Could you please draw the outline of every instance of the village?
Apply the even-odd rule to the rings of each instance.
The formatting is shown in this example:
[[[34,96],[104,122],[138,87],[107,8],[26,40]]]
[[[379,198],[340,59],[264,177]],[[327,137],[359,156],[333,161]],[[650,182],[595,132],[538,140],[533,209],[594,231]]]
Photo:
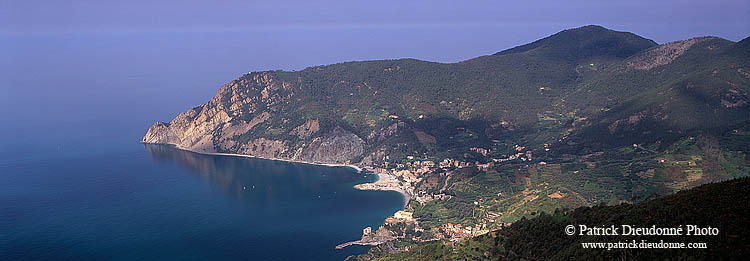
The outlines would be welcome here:
[[[384,190],[397,191],[403,195],[405,208],[412,199],[422,205],[434,200],[448,200],[453,196],[443,193],[428,193],[423,190],[417,190],[418,185],[427,177],[438,175],[449,178],[455,170],[465,168],[476,168],[480,171],[486,171],[497,164],[503,164],[513,161],[530,162],[533,158],[533,152],[523,146],[513,145],[511,155],[499,155],[492,149],[473,147],[469,148],[469,152],[475,153],[484,157],[485,163],[477,161],[472,162],[450,158],[444,158],[438,162],[426,157],[406,156],[401,162],[391,163],[387,162],[381,167],[364,167],[368,171],[377,174],[379,178],[376,182],[356,185],[355,188],[363,190]],[[501,214],[488,212],[487,219],[478,224],[455,224],[447,222],[434,229],[432,238],[410,238],[414,241],[427,241],[448,239],[453,242],[484,234],[490,231],[487,222],[493,222]],[[363,237],[360,241],[349,242],[348,245],[355,244],[364,244],[371,245],[377,242],[386,242],[399,237],[385,237],[380,230],[388,230],[384,227],[393,227],[393,224],[401,222],[408,225],[402,227],[413,227],[414,232],[420,232],[425,231],[413,216],[412,212],[402,210],[397,212],[386,220],[385,224],[374,233],[368,226],[363,232]],[[405,231],[392,231],[392,234],[398,234],[403,237]],[[544,143],[544,150],[549,152],[549,145]],[[505,157],[487,157],[492,154]],[[480,202],[474,202],[475,206],[480,207]],[[545,165],[543,161],[537,164]],[[377,233],[380,236],[374,237]]]

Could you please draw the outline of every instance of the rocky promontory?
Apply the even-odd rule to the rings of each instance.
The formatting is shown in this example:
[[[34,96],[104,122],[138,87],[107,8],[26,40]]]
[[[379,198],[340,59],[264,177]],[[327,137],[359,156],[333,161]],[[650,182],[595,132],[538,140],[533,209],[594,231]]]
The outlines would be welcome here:
[[[221,87],[217,95],[208,102],[180,114],[170,122],[156,122],[148,130],[142,141],[143,143],[172,144],[182,149],[207,153],[228,153],[255,156],[263,158],[330,164],[347,164],[357,161],[363,156],[365,141],[353,133],[337,125],[322,130],[318,119],[294,119],[302,123],[293,127],[290,123],[291,119],[282,117],[276,112],[286,110],[297,91],[290,83],[276,79],[269,73],[260,72],[247,74]],[[273,121],[282,121],[280,125]]]

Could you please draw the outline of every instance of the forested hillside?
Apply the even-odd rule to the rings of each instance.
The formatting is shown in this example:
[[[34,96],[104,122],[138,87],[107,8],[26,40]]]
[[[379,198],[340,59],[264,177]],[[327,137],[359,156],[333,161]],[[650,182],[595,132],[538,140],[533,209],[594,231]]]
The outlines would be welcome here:
[[[572,210],[558,210],[549,214],[543,212],[533,218],[521,220],[505,228],[461,242],[436,242],[424,243],[413,247],[408,251],[381,258],[377,260],[476,260],[482,259],[541,260],[560,260],[633,259],[640,260],[687,259],[704,260],[708,259],[729,260],[740,260],[750,254],[746,241],[750,233],[749,227],[750,199],[745,191],[750,190],[750,179],[742,178],[720,183],[707,184],[672,195],[649,200],[635,204],[623,204],[612,206],[583,207]],[[682,236],[623,236],[624,230],[620,228],[618,236],[589,236],[577,234],[570,236],[565,233],[565,227],[570,224],[604,227],[627,225],[635,227],[683,228]],[[583,248],[581,243],[594,242],[629,242],[633,240],[657,243],[661,242],[706,243],[706,249],[598,249]],[[718,235],[687,235],[687,225],[718,228]],[[375,258],[374,250],[368,255],[359,256],[363,259]]]

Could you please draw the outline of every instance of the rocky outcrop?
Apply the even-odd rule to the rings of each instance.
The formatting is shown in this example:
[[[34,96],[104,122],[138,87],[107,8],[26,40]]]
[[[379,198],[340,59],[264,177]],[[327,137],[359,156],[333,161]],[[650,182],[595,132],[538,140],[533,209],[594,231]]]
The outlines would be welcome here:
[[[182,113],[168,123],[156,122],[151,126],[142,140],[142,143],[171,144],[183,149],[202,152],[217,152],[241,154],[267,158],[284,159],[317,163],[352,163],[362,157],[366,142],[353,133],[338,126],[322,134],[319,120],[310,119],[286,132],[289,138],[264,135],[279,127],[270,122],[276,115],[276,111],[282,110],[294,95],[295,90],[290,83],[275,78],[273,74],[266,72],[248,74],[221,87],[217,94],[209,102]],[[257,127],[259,131],[252,132]]]
[[[170,123],[156,122],[151,126],[142,140],[142,141],[146,143],[163,144],[176,144],[180,143],[180,138],[176,132],[171,128]]]
[[[313,139],[309,145],[300,148],[292,159],[317,163],[352,163],[352,161],[363,155],[365,144],[363,140],[354,134],[340,127],[336,127],[335,129],[324,136]]]
[[[316,120],[309,120],[307,121],[303,124],[293,129],[289,134],[294,135],[300,138],[308,138],[320,130],[320,127],[319,122],[316,118]]]
[[[627,118],[619,119],[610,124],[608,127],[610,134],[613,134],[624,129],[631,128],[633,127],[631,126],[637,125],[640,121],[646,117],[646,116],[645,112],[640,112],[637,114],[628,116]]]
[[[214,152],[215,148],[211,137],[216,127],[231,120],[226,111],[216,107],[211,107],[211,102],[194,108],[179,115],[169,123],[158,122],[152,125],[144,137],[142,142],[146,143],[173,144],[181,148],[205,152]]]
[[[644,70],[649,70],[653,68],[671,63],[673,61],[684,53],[694,45],[698,43],[713,39],[712,37],[702,37],[700,38],[694,38],[686,40],[673,42],[661,45],[648,50],[627,60],[626,64],[629,69]]]
[[[263,138],[257,138],[250,141],[244,144],[242,144],[237,152],[238,154],[251,155],[266,158],[283,158],[283,153],[287,151],[288,148],[283,140],[274,140]]]

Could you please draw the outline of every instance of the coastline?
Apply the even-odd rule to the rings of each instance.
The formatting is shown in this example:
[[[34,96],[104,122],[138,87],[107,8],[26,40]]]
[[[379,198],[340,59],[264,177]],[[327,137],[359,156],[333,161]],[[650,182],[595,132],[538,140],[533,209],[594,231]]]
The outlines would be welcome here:
[[[395,191],[402,195],[403,204],[400,210],[402,210],[406,208],[411,198],[410,194],[406,192],[401,182],[397,177],[386,172],[380,171],[382,172],[374,173],[378,176],[374,182],[358,184],[353,186],[354,189],[361,190],[386,191]],[[180,150],[206,155],[242,157],[285,162],[305,164],[332,167],[347,167],[355,170],[357,174],[362,173],[363,168],[355,165],[324,163],[318,163],[301,161],[297,160],[273,158],[269,158],[243,154],[225,153],[197,151],[188,149],[172,144],[146,143],[148,142],[139,142],[143,144],[168,145]],[[336,246],[335,249],[342,249],[348,246],[354,245],[373,246],[386,242],[384,241],[370,241],[361,239],[359,240],[342,243]]]
[[[363,169],[358,166],[354,165],[343,164],[325,163],[319,163],[288,159],[276,158],[269,158],[265,157],[242,154],[226,153],[210,152],[198,151],[185,148],[172,144],[154,143],[150,143],[141,141],[139,142],[143,144],[166,145],[172,146],[177,149],[205,155],[225,156],[229,156],[251,158],[269,160],[286,162],[293,163],[307,164],[312,165],[332,167],[346,167],[354,169],[357,173],[361,173]]]
[[[360,190],[392,191],[402,194],[403,202],[402,210],[406,207],[411,199],[411,197],[400,185],[398,180],[392,175],[385,173],[376,173],[377,177],[376,181],[369,183],[364,183],[355,185],[354,188]],[[243,154],[225,153],[198,151],[184,148],[174,144],[151,143],[140,141],[143,144],[166,145],[172,146],[177,149],[205,155],[226,156],[242,157],[278,161],[293,163],[332,167],[347,167],[353,169],[358,173],[362,173],[363,169],[359,166],[348,164],[320,163],[302,161],[298,160],[275,158],[270,158]]]
[[[406,208],[411,198],[410,196],[403,187],[402,182],[397,177],[382,171],[377,173],[377,180],[373,182],[360,184],[354,186],[355,189],[362,190],[387,191],[394,191],[400,193],[403,199],[403,207],[398,211],[400,211]],[[386,238],[386,239],[374,237],[369,237],[364,231],[361,239],[338,244],[335,249],[339,250],[353,245],[374,246],[393,240],[393,238]],[[390,218],[394,218],[395,213],[387,218],[385,222]],[[375,233],[376,235],[382,229],[378,229]],[[370,230],[370,227],[365,228]]]
[[[402,187],[399,180],[395,176],[385,173],[376,173],[378,178],[375,182],[359,184],[354,186],[355,189],[362,190],[388,191],[393,191],[397,192],[401,194],[403,198],[403,205],[402,209],[406,208],[406,207],[411,199],[411,197]]]

